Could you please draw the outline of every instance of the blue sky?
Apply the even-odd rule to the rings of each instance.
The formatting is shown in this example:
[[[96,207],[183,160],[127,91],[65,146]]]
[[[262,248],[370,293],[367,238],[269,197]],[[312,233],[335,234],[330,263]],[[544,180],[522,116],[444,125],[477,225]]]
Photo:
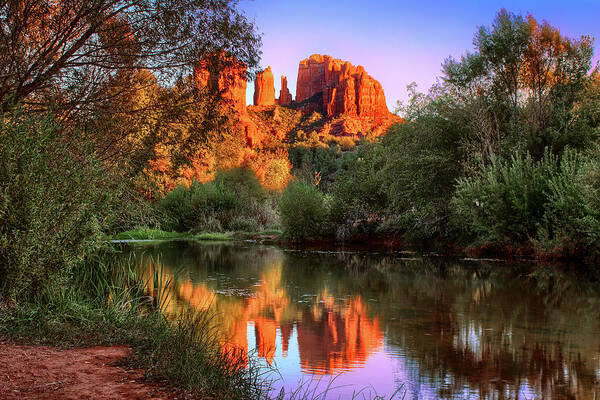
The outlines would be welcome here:
[[[543,1],[531,0],[511,1],[483,0],[422,0],[418,1],[384,0],[356,1],[334,0],[241,0],[240,7],[250,19],[255,21],[263,37],[262,67],[272,66],[275,77],[276,97],[279,92],[281,75],[287,75],[289,90],[295,95],[298,62],[314,53],[327,54],[364,66],[368,73],[382,83],[391,112],[398,100],[406,100],[406,86],[414,80],[424,92],[439,76],[441,63],[449,56],[457,57],[473,48],[472,41],[476,29],[482,25],[490,25],[497,11],[503,8],[513,12],[525,14],[530,13],[539,21],[545,20],[558,27],[564,35],[571,37],[587,35],[600,39],[600,0]],[[248,84],[247,101],[251,104],[254,87]]]

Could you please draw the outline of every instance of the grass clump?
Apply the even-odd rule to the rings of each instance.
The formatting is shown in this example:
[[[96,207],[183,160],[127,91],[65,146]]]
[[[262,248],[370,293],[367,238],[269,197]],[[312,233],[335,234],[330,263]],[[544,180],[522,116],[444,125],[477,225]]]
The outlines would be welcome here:
[[[136,229],[119,233],[110,237],[114,240],[159,240],[172,239],[184,237],[188,236],[181,233],[173,232],[169,232],[158,229],[138,228],[140,229]]]
[[[228,233],[222,233],[216,232],[210,233],[211,232],[207,233],[200,233],[193,236],[193,239],[201,241],[226,241],[233,240],[233,238],[232,234]]]

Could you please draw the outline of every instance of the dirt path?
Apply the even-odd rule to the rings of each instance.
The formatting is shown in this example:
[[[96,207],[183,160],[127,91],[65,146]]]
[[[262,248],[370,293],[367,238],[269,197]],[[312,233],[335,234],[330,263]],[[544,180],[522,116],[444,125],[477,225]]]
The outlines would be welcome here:
[[[0,341],[0,399],[7,400],[40,399],[44,400],[65,399],[96,399],[100,400],[117,399],[135,400],[140,399],[170,400],[175,398],[162,392],[156,386],[143,382],[143,373],[139,371],[129,371],[116,365],[132,351],[125,347],[96,347],[83,349],[63,350],[39,346],[22,346]]]

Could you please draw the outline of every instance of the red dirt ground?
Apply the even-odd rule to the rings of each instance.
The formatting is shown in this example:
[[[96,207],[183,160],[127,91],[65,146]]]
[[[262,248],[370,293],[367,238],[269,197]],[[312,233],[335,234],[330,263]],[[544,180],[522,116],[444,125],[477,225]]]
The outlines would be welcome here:
[[[144,381],[143,372],[138,370],[127,370],[117,365],[131,353],[131,349],[122,346],[110,347],[96,347],[81,349],[64,350],[40,346],[23,346],[0,341],[0,400],[35,399],[46,400],[63,399],[67,400],[84,399],[104,400],[113,399],[139,400],[143,399],[166,400],[174,400],[175,396],[164,393],[156,386]]]

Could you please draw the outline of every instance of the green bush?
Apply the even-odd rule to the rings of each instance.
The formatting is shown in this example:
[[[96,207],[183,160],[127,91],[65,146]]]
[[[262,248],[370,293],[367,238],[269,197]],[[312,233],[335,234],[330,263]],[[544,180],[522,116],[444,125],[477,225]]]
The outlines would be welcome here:
[[[597,246],[600,239],[600,164],[597,152],[591,156],[587,156],[568,150],[561,159],[558,171],[551,178],[548,183],[547,198],[544,215],[536,239],[536,245],[548,249],[558,249],[577,250],[582,246]]]
[[[89,255],[97,250],[104,242],[104,231],[115,219],[112,205],[116,202],[115,185],[111,177],[93,157],[86,155],[88,149],[81,145],[82,139],[71,136],[68,141],[61,135],[59,127],[51,118],[29,118],[22,115],[5,115],[0,121],[0,296],[11,299],[24,298],[40,292],[51,284],[64,284],[70,270],[78,266]]]
[[[176,188],[159,201],[158,207],[167,217],[168,222],[163,226],[168,230],[175,230],[181,232],[214,232],[244,230],[259,230],[269,225],[276,224],[277,220],[271,196],[262,186],[252,171],[246,168],[236,168],[228,171],[220,171],[214,180],[204,184],[200,182],[193,182],[190,187],[180,186]]]
[[[539,161],[535,161],[529,154],[513,156],[509,161],[492,157],[490,164],[482,167],[480,172],[472,178],[463,178],[458,181],[456,193],[452,201],[457,218],[457,222],[470,232],[475,242],[486,244],[507,244],[514,245],[533,244],[545,248],[576,247],[583,244],[590,245],[598,239],[599,210],[597,203],[598,178],[594,173],[597,163],[592,160],[572,151],[567,151],[561,156],[556,156],[547,151]]]
[[[296,181],[289,184],[282,194],[279,204],[282,227],[285,235],[294,240],[310,239],[314,239],[322,237],[328,234],[327,224],[328,220],[328,208],[325,200],[325,196],[315,187],[301,181]]]
[[[482,166],[480,172],[475,177],[459,179],[453,202],[458,220],[482,242],[504,244],[526,242],[536,236],[539,223],[542,219],[547,201],[546,195],[550,178],[556,173],[558,166],[557,157],[548,154],[537,163],[529,154],[523,155],[516,154],[509,160],[493,157],[488,165]]]

